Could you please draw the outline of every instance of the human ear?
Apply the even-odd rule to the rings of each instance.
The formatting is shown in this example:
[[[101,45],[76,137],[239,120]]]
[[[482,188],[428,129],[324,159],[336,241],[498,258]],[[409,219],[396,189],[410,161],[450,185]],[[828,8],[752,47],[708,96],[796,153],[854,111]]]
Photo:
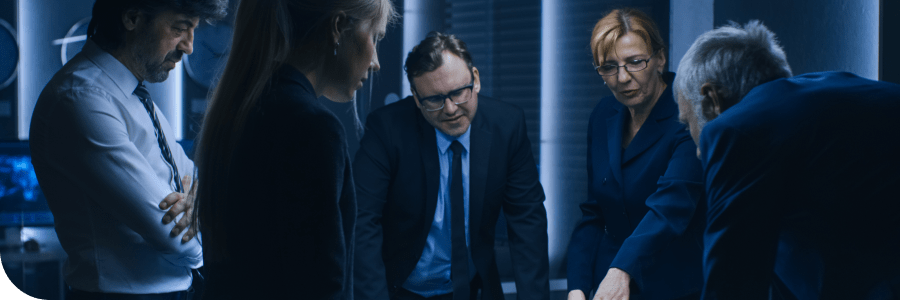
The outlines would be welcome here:
[[[477,68],[476,67],[472,67],[473,81],[473,91],[475,94],[479,93],[480,89],[480,81],[479,72]]]
[[[661,74],[664,73],[665,69],[666,59],[665,50],[664,48],[659,50],[661,51],[659,54],[659,64],[657,72]]]
[[[350,22],[349,18],[344,11],[339,11],[333,15],[330,20],[330,24],[329,28],[332,33],[334,43],[336,46],[340,44],[340,40],[343,32],[347,29]]]
[[[144,16],[136,9],[130,9],[122,13],[122,21],[124,26],[127,31],[133,31],[139,25],[142,20]]]
[[[700,91],[704,98],[701,101],[702,113],[707,120],[711,120],[717,117],[725,109],[723,101],[724,99],[723,89],[712,83],[708,82],[701,85]]]

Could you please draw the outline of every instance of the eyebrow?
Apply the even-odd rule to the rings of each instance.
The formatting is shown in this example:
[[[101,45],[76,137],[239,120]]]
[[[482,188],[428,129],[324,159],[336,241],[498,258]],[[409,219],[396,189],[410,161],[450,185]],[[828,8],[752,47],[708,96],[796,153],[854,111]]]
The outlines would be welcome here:
[[[194,25],[193,22],[192,22],[188,19],[179,19],[175,21],[173,25],[184,25],[190,28],[195,26]]]
[[[624,59],[626,62],[630,60],[636,60],[641,59],[639,60],[644,60],[644,58],[637,58],[646,54],[640,54],[638,55],[634,55],[627,57]],[[615,63],[615,61],[613,60],[606,60],[601,63],[604,64],[602,65]]]
[[[473,83],[468,83],[463,85],[449,91],[446,94],[440,93],[429,96],[422,97],[425,98],[429,98],[437,96],[440,96],[449,95],[449,94],[464,88],[466,88],[471,84],[475,84]]]

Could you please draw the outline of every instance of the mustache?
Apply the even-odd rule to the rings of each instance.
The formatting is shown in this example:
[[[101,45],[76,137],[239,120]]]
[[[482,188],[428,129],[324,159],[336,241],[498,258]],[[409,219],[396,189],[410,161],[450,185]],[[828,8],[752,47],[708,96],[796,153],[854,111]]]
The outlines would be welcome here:
[[[184,51],[178,50],[174,50],[166,55],[165,60],[169,60],[177,62],[183,57],[184,53]]]

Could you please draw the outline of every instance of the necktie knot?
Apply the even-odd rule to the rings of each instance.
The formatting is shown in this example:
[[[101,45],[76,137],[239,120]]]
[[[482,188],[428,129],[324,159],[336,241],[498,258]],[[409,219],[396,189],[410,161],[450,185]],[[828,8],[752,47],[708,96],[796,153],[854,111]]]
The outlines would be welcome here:
[[[456,157],[460,157],[462,153],[464,150],[464,148],[458,140],[456,140],[451,143],[450,148],[452,152],[453,150],[453,156]]]
[[[148,89],[141,82],[135,89],[133,93],[135,95],[139,97],[142,101],[146,99],[150,99],[150,95]]]

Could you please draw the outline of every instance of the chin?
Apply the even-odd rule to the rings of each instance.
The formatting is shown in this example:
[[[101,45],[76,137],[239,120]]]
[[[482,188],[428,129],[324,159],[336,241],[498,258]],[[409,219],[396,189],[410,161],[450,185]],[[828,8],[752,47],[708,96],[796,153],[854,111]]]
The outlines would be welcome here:
[[[349,93],[351,94],[337,94],[325,95],[326,98],[333,102],[340,103],[346,103],[352,101],[355,95],[355,91],[353,91]]]

